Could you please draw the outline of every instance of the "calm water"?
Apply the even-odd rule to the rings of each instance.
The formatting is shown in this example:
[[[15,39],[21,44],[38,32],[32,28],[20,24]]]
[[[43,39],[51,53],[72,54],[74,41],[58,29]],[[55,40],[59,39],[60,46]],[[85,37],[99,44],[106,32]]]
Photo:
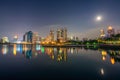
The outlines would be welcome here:
[[[73,47],[65,48],[55,47],[57,48],[49,47],[43,47],[39,45],[0,45],[0,79],[43,79],[67,79],[71,79],[76,80],[80,79],[89,80],[120,80],[120,62],[119,64],[120,58],[120,50],[113,50],[107,49],[109,50],[101,49],[88,49],[80,47]]]

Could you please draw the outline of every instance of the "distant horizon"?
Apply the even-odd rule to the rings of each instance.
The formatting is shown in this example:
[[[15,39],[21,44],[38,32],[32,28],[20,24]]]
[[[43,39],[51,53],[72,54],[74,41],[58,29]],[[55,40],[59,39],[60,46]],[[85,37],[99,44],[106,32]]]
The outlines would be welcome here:
[[[94,39],[98,38],[98,35],[100,38],[100,30],[103,29],[104,29],[106,35],[107,33],[107,29],[108,25],[107,27],[98,27],[91,29],[86,30],[86,32],[82,31],[84,32],[82,33],[83,32],[79,33],[76,32],[76,34],[71,34],[70,30],[71,32],[72,30],[73,29],[69,30],[69,28],[67,28],[67,32],[68,38],[73,37],[74,37],[74,36],[79,38],[79,40],[82,40],[83,38]],[[43,36],[41,33],[34,30],[29,30],[23,33],[20,34],[23,34],[21,38],[20,38],[19,34],[15,34],[18,35],[18,40],[21,41],[23,40],[23,35],[27,32],[29,31],[36,32],[39,34],[39,37],[44,37],[44,38],[48,35],[49,35],[50,28],[54,28],[55,29],[54,32],[55,30],[55,35],[53,36],[56,36],[56,32],[57,28],[63,28],[63,26],[58,26],[60,27],[49,27],[48,31],[45,33],[43,33]],[[120,30],[120,28],[118,27],[115,28],[112,26],[115,30],[115,35],[117,32],[117,30]],[[0,39],[3,37],[8,37],[10,40],[10,36],[9,38],[7,35],[5,36],[0,37]],[[13,39],[15,35],[14,35],[10,41],[13,41]],[[78,35],[80,36],[75,36]],[[81,35],[82,37],[80,37]],[[41,31],[42,31],[42,30],[41,29]],[[96,33],[97,33],[97,34],[96,35]],[[85,36],[83,36],[83,35],[84,35]]]

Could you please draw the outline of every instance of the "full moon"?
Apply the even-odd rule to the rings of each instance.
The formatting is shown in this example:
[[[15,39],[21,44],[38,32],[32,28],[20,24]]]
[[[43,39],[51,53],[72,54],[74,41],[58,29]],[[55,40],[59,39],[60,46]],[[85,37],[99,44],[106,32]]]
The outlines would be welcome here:
[[[101,16],[97,16],[96,20],[99,21],[103,18]]]

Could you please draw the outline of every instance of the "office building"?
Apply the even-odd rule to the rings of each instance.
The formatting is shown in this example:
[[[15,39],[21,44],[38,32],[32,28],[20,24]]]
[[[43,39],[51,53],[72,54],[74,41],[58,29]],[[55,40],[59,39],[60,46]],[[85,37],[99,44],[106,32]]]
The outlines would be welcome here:
[[[112,26],[108,26],[107,33],[108,33],[108,37],[112,37],[115,33],[115,31],[113,27]]]

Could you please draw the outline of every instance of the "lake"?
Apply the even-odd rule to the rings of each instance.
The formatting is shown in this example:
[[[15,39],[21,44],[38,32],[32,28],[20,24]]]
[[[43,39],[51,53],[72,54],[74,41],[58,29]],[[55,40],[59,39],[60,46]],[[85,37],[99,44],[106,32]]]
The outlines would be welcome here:
[[[65,80],[63,79],[70,80],[76,80],[80,79],[85,80],[120,80],[120,49],[108,49],[92,48],[86,47],[88,48],[82,47],[43,47],[40,45],[19,45],[13,44],[15,45],[0,45],[0,79],[8,79],[12,80],[17,79],[23,80],[21,79],[34,79],[32,80],[39,79],[49,79],[49,80],[53,79],[57,80],[58,79]]]

